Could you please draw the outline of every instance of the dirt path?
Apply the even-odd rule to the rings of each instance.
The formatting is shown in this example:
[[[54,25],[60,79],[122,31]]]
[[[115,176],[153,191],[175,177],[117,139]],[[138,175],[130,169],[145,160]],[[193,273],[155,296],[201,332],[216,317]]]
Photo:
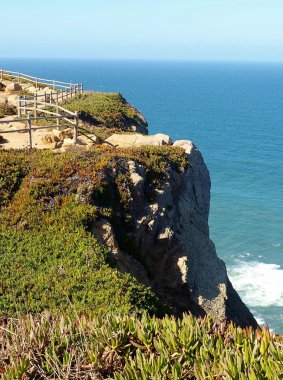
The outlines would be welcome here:
[[[29,147],[28,133],[26,128],[26,124],[21,122],[16,121],[12,123],[0,123],[0,135],[3,137],[4,141],[0,143],[0,149],[21,149]],[[33,146],[39,149],[43,149],[47,147],[42,142],[42,137],[47,134],[47,129],[32,131],[32,138]],[[13,130],[17,130],[22,128],[23,132],[17,132],[5,133],[1,134],[1,131]],[[13,119],[13,116],[7,116],[7,117],[0,119],[0,121],[9,120]]]

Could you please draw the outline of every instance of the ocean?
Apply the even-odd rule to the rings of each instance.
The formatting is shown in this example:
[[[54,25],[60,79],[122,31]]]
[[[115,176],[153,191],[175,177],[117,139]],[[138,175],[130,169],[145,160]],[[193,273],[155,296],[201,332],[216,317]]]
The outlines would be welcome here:
[[[152,61],[46,60],[8,59],[0,59],[0,68],[66,81],[83,82],[85,89],[103,91],[119,91],[136,107],[144,114],[149,123],[149,132],[153,134],[159,132],[167,133],[174,139],[191,139],[201,151],[210,172],[212,183],[211,196],[210,229],[211,237],[216,246],[218,256],[225,261],[230,278],[234,286],[260,323],[265,323],[276,332],[283,333],[283,149],[283,64],[269,63],[243,63]]]

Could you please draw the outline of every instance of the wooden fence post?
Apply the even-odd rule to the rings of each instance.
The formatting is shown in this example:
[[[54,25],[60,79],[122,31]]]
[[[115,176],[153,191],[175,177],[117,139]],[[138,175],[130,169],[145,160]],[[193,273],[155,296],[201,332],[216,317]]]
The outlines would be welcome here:
[[[59,116],[59,112],[58,103],[58,92],[57,95],[56,110],[57,116]],[[56,119],[57,129],[58,131],[59,129],[59,117]]]
[[[53,88],[54,92],[56,88],[55,85],[55,80],[53,80]]]
[[[73,136],[74,144],[78,143],[77,142],[78,134],[78,111],[76,111],[75,114],[75,120],[74,131]]]
[[[18,100],[18,117],[21,118],[21,98],[19,95]]]
[[[34,118],[37,118],[37,92],[34,97]]]
[[[31,117],[30,113],[28,113],[28,118],[27,122],[28,126],[29,140],[29,148],[32,149],[32,128],[31,130],[32,126]]]
[[[36,93],[38,90],[38,77],[36,77]]]
[[[1,69],[1,82],[3,79],[3,69]]]
[[[20,76],[18,71],[18,85],[20,82]]]
[[[27,114],[27,109],[26,111],[27,105],[26,96],[24,96],[24,108],[25,106],[24,114]]]

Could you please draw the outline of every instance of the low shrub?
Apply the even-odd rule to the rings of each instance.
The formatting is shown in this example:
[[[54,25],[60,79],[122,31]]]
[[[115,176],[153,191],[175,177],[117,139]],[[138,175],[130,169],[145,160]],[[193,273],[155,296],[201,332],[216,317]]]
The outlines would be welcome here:
[[[0,118],[5,117],[3,116],[16,115],[17,113],[17,108],[14,106],[7,103],[0,103]]]

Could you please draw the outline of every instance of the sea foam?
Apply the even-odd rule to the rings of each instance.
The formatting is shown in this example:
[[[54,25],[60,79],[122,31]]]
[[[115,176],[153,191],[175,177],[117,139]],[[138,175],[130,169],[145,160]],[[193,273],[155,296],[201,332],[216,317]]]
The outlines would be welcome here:
[[[268,264],[256,261],[250,262],[246,262],[238,260],[233,266],[228,269],[229,276],[232,283],[241,296],[244,302],[251,307],[283,306],[283,271],[279,265],[273,264]]]

